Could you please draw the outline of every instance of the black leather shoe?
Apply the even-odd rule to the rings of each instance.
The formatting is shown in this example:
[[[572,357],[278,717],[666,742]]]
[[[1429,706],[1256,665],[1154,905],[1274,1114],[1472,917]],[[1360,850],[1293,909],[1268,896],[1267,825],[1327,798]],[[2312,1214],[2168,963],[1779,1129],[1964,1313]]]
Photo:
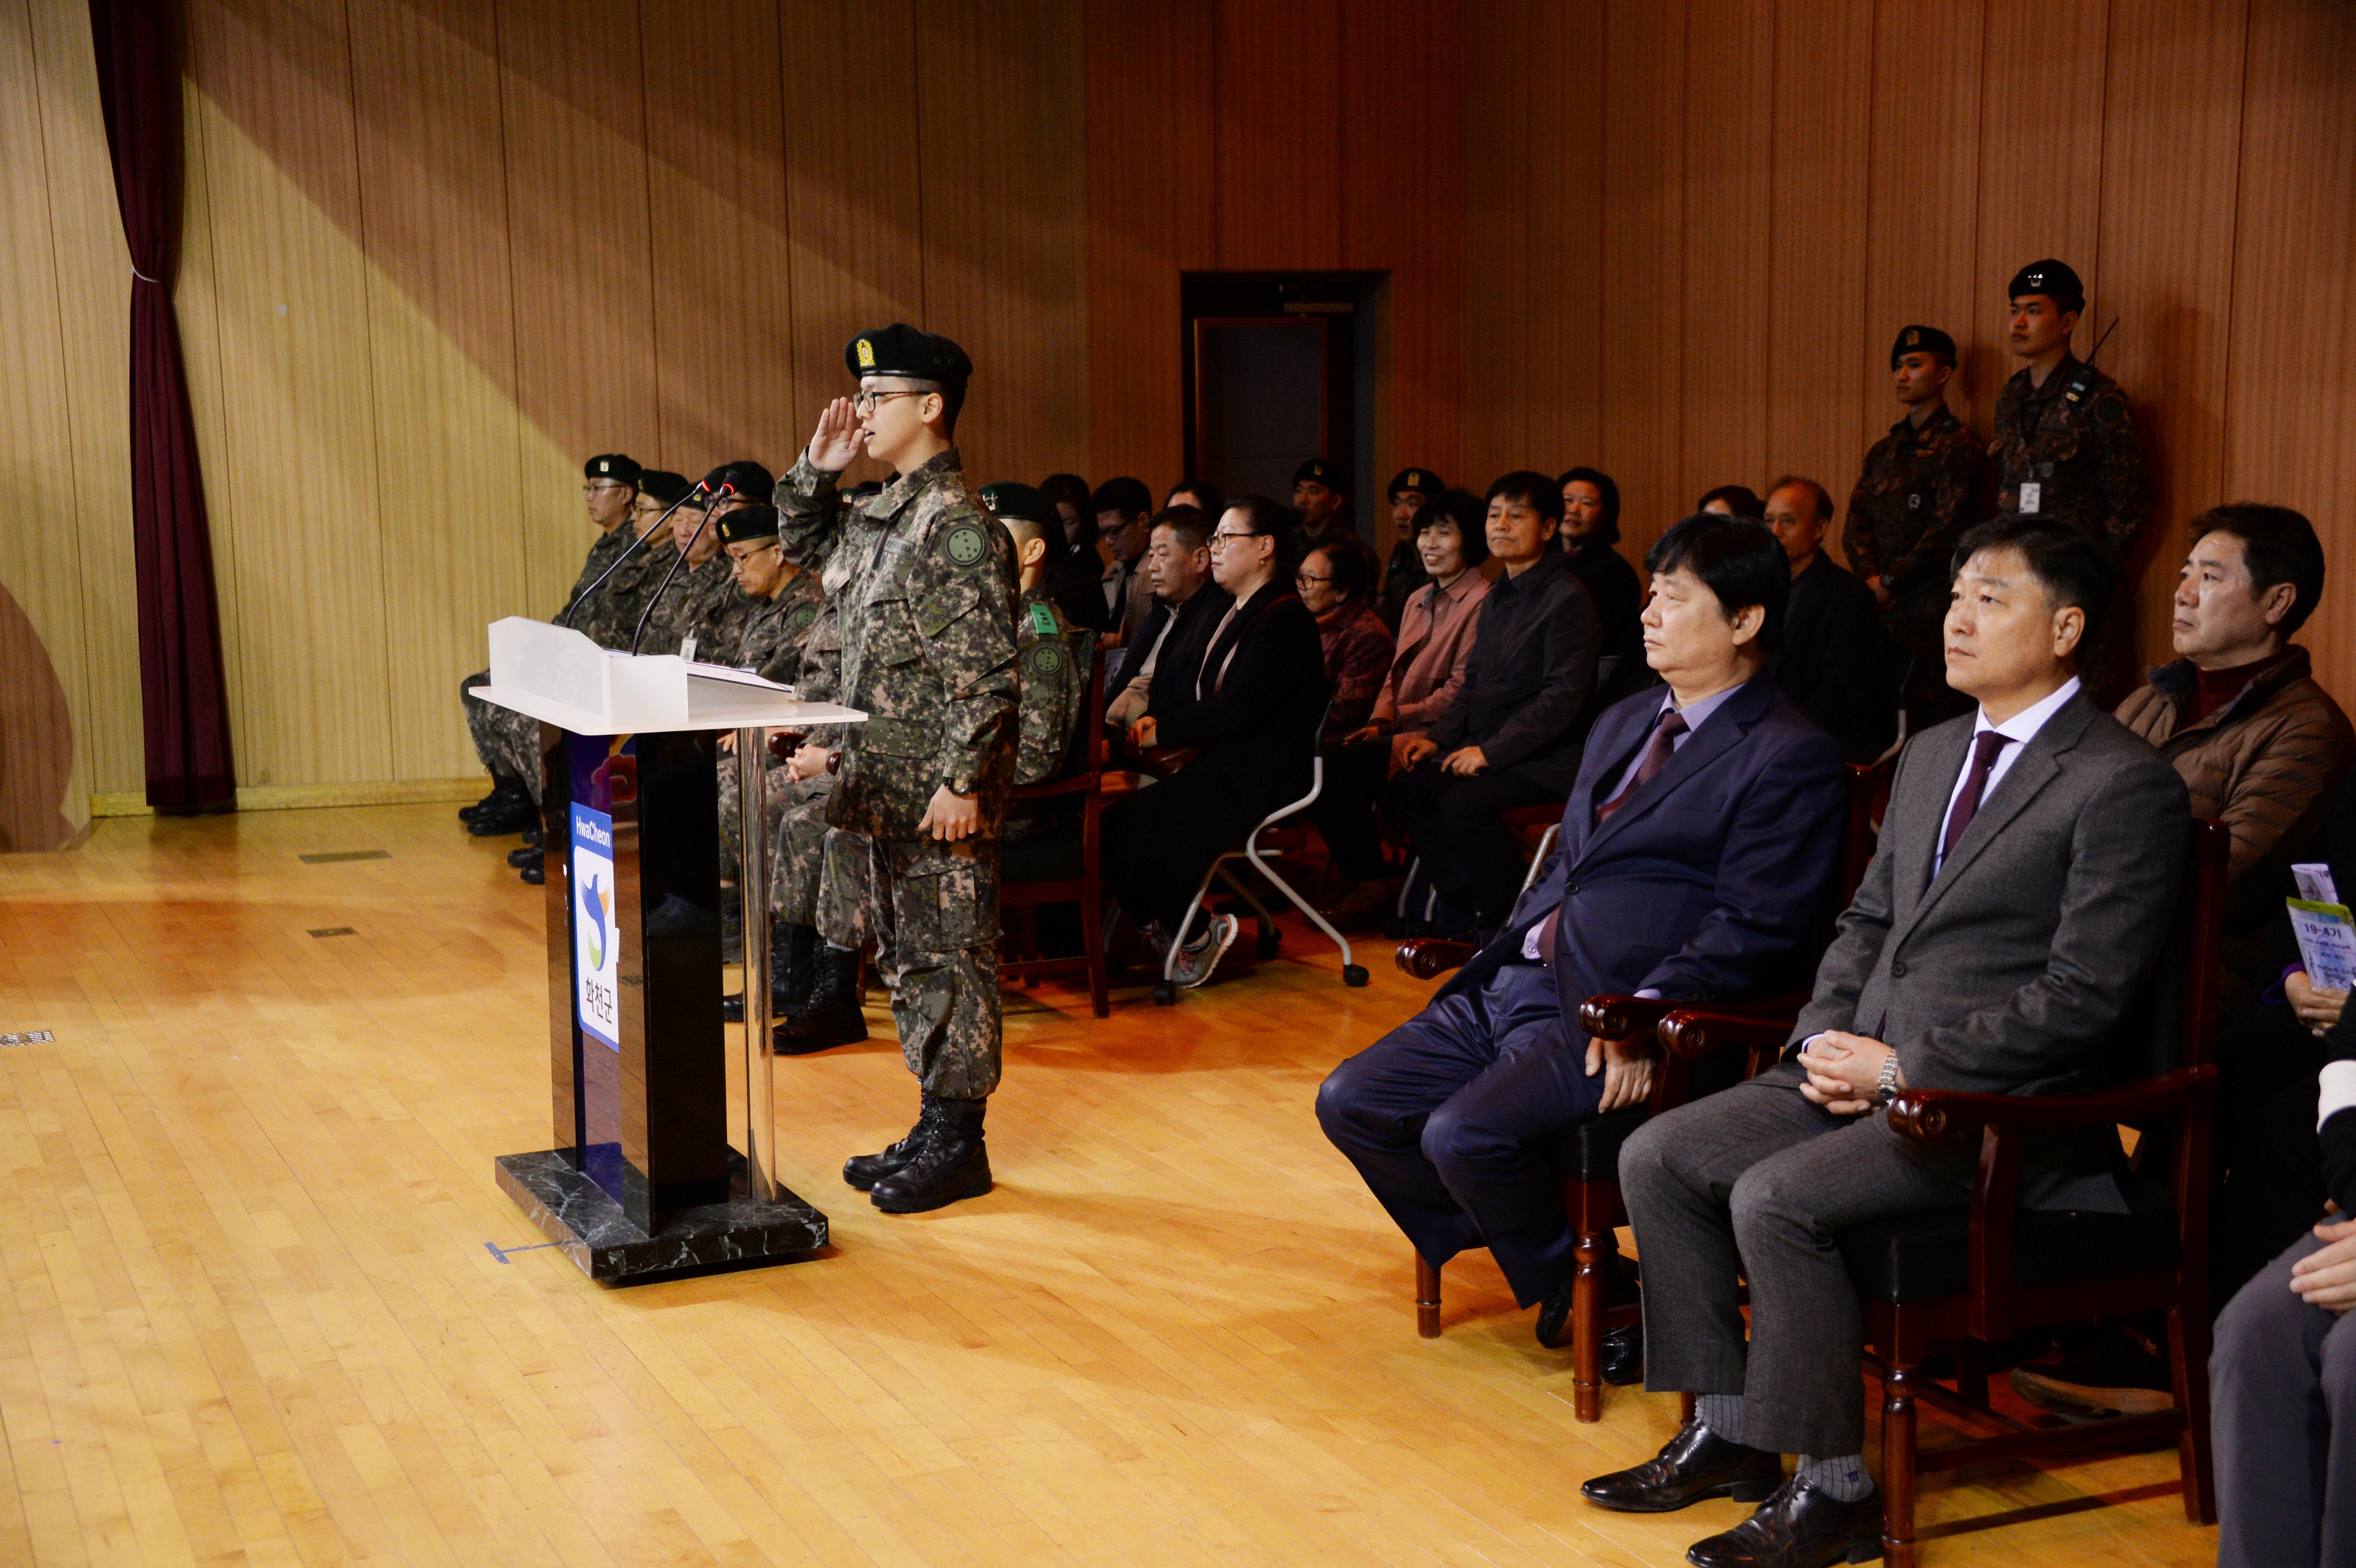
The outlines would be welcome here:
[[[1699,1541],[1688,1549],[1687,1561],[1697,1568],[1827,1568],[1830,1564],[1864,1563],[1881,1557],[1882,1505],[1877,1491],[1857,1503],[1841,1502],[1794,1476],[1770,1496],[1751,1518],[1734,1529]]]
[[[541,813],[526,794],[519,790],[503,801],[495,796],[483,803],[481,813],[466,823],[466,831],[473,837],[498,837],[519,833],[541,823]]]
[[[509,866],[519,869],[529,862],[540,861],[543,859],[544,851],[541,848],[528,843],[509,852],[506,858]]]
[[[1596,1477],[1583,1484],[1580,1493],[1590,1502],[1622,1512],[1664,1512],[1677,1510],[1697,1501],[1722,1497],[1740,1501],[1758,1501],[1773,1494],[1784,1477],[1779,1456],[1733,1443],[1712,1433],[1698,1420],[1687,1422],[1655,1457],[1632,1468]]]
[[[1558,1348],[1562,1341],[1562,1334],[1572,1311],[1573,1285],[1568,1279],[1541,1302],[1535,1326],[1535,1336],[1538,1344],[1548,1349]]]
[[[534,852],[532,858],[520,867],[519,871],[519,879],[524,883],[536,886],[545,884],[545,870],[544,860],[541,852]]]
[[[504,808],[510,800],[528,797],[521,782],[502,778],[495,780],[493,789],[483,797],[471,805],[459,808],[456,815],[462,822],[470,823],[495,808]]]
[[[845,1183],[861,1191],[872,1190],[877,1182],[897,1172],[916,1157],[925,1139],[929,1136],[939,1118],[938,1103],[926,1094],[918,1120],[905,1136],[875,1154],[850,1157],[842,1168]]]
[[[1640,1323],[1608,1331],[1603,1337],[1601,1349],[1600,1373],[1602,1382],[1615,1386],[1626,1386],[1641,1382],[1644,1373],[1644,1331]]]
[[[992,1183],[982,1125],[986,1101],[936,1101],[938,1119],[909,1161],[897,1171],[875,1183],[870,1200],[879,1211],[902,1213],[928,1211],[991,1190]]]

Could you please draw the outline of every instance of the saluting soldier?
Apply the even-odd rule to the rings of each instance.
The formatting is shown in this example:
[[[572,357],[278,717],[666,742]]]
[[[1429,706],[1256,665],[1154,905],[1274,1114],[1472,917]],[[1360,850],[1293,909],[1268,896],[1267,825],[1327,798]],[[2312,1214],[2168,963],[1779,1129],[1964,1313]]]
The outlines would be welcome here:
[[[1946,404],[1944,393],[1957,368],[1957,348],[1947,332],[1916,324],[1901,329],[1890,351],[1894,392],[1906,412],[1869,452],[1850,502],[1842,544],[1854,573],[1874,592],[1889,637],[1913,657],[1904,700],[1915,730],[1970,709],[1971,702],[1946,685],[1944,664],[1944,621],[1949,595],[1950,558],[1963,532],[1979,519],[1985,502],[1987,458],[1981,443]]]
[[[833,538],[841,639],[841,701],[870,715],[844,736],[838,782],[829,802],[819,918],[831,949],[847,933],[841,903],[854,903],[876,942],[905,1061],[923,1085],[923,1112],[909,1135],[879,1153],[847,1161],[844,1179],[888,1212],[930,1210],[990,1189],[983,1111],[1000,1079],[1001,1040],[996,953],[998,835],[1017,750],[1016,572],[1010,537],[981,510],[968,487],[952,439],[972,368],[965,353],[948,339],[900,324],[854,336],[844,356],[860,390],[828,406],[807,449],[775,494],[789,552]],[[844,515],[834,502],[836,478],[862,451],[892,466],[895,476],[866,505]]]
[[[1998,397],[1989,453],[1997,472],[1999,511],[2056,518],[2109,543],[2123,561],[2156,504],[2126,398],[2111,376],[2074,357],[2072,337],[2085,304],[2083,284],[2069,265],[2050,258],[2022,268],[2008,286],[2011,348],[2027,365],[2008,380]]]

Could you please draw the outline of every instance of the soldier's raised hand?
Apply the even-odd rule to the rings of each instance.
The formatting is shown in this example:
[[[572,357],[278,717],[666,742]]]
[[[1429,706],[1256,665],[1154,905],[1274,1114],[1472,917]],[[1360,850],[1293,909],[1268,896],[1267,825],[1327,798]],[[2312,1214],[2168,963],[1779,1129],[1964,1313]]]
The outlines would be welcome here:
[[[824,410],[806,453],[813,467],[824,473],[840,475],[863,449],[864,435],[850,398],[836,398]]]

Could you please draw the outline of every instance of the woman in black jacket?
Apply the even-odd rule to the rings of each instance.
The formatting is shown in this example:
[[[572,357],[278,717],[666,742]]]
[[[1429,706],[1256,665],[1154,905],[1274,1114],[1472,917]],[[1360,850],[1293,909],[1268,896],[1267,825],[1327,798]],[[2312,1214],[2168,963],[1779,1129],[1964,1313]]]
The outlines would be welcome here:
[[[1151,711],[1130,728],[1133,747],[1194,750],[1195,757],[1169,779],[1125,797],[1108,809],[1103,823],[1103,868],[1107,891],[1159,948],[1173,934],[1206,869],[1218,855],[1235,848],[1264,816],[1307,794],[1320,721],[1329,695],[1316,622],[1292,591],[1281,537],[1287,513],[1264,496],[1244,496],[1228,506],[1211,539],[1213,578],[1235,601],[1212,635],[1198,668],[1166,711]],[[1183,987],[1202,985],[1237,935],[1237,918],[1216,914],[1182,954],[1174,976]]]

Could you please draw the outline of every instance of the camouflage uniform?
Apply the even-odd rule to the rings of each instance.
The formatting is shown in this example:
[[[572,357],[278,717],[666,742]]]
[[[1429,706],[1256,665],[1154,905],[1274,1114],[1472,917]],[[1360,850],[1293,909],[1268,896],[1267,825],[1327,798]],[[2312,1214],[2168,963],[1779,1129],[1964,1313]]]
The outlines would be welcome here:
[[[735,587],[732,566],[724,552],[716,552],[700,566],[682,566],[649,617],[644,637],[637,650],[640,656],[679,655],[688,636],[696,637],[696,661],[727,663],[740,623],[757,607]],[[660,588],[661,573],[656,573],[648,584],[649,594]]]
[[[2115,379],[2066,354],[2040,388],[2031,386],[2028,368],[2008,379],[1998,397],[1989,453],[1997,475],[1999,512],[2022,511],[2068,523],[2093,539],[2106,540],[2123,560],[2156,506],[2127,400]],[[2024,506],[2023,485],[2038,485],[2034,506]]]
[[[1023,786],[1045,782],[1062,772],[1087,703],[1093,651],[1093,635],[1071,626],[1055,605],[1044,581],[1020,596],[1016,617],[1016,643],[1020,681],[1019,735],[1014,783]]]
[[[520,713],[468,698],[463,699],[467,726],[479,759],[489,773],[519,779],[537,805],[542,794],[539,721]],[[582,596],[619,560],[636,537],[627,521],[602,534],[592,543],[581,571],[557,619],[579,603],[573,626],[604,644],[596,631],[611,600],[636,563],[623,568],[586,604],[579,604]],[[462,692],[489,682],[487,669],[462,681]]]
[[[779,822],[773,838],[773,871],[770,894],[773,923],[806,925],[830,933],[840,947],[863,946],[865,924],[855,913],[840,914],[832,925],[819,919],[824,840],[829,830],[825,812],[837,775],[822,772],[811,779],[787,784]],[[796,692],[806,701],[839,700],[841,642],[836,599],[822,592],[819,609],[802,642]],[[845,726],[821,726],[810,731],[805,742],[834,749],[841,747]],[[797,672],[779,661],[761,672],[769,678],[787,682]]]
[[[1978,440],[1954,412],[1943,405],[1920,427],[1902,417],[1869,450],[1852,496],[1841,543],[1852,571],[1861,580],[1878,577],[1895,603],[1881,613],[1888,635],[1913,657],[1905,701],[1915,729],[1968,709],[1972,704],[1946,685],[1944,667],[1944,620],[1949,598],[1951,556],[1963,533],[1980,517],[1985,497],[1987,458]]]
[[[1017,699],[1013,556],[1011,537],[971,496],[953,447],[894,482],[848,516],[834,505],[835,476],[818,472],[804,455],[775,492],[784,545],[795,559],[821,539],[839,542],[826,584],[838,603],[841,640],[841,701],[871,715],[844,737],[841,770],[829,802],[820,930],[837,942],[860,908],[876,942],[906,1063],[933,1096],[959,1102],[984,1099],[999,1082],[1001,1040],[996,951],[998,833],[1013,770]],[[918,837],[918,826],[937,788],[979,797],[980,831],[955,844]]]
[[[758,671],[774,667],[798,667],[802,639],[815,621],[825,596],[815,573],[803,571],[772,600],[746,601],[752,612],[741,624],[730,657],[723,662]],[[741,804],[737,759],[733,752],[722,752],[716,758],[719,791],[720,864],[723,880],[731,880],[741,859]],[[779,818],[792,790],[783,763],[765,765],[769,844],[774,854],[777,842]]]

